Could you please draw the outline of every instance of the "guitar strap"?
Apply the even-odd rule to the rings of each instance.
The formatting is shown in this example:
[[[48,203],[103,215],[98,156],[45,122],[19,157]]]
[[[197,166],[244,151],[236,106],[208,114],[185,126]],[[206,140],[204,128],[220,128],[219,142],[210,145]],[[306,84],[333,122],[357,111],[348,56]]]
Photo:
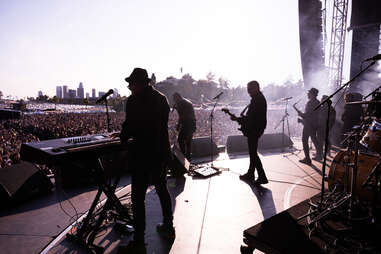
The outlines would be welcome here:
[[[244,116],[244,115],[250,104],[246,106],[240,114],[241,117]]]

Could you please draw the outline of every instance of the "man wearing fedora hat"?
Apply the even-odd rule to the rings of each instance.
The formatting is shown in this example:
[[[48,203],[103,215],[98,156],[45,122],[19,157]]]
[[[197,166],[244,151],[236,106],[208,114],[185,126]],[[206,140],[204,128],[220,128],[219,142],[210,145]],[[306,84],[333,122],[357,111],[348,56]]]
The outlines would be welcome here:
[[[134,239],[127,246],[123,247],[127,253],[146,253],[144,240],[145,228],[145,197],[147,189],[149,185],[154,185],[157,193],[159,197],[163,216],[163,222],[156,227],[160,234],[170,240],[174,240],[175,236],[175,231],[173,225],[173,220],[171,200],[167,187],[166,174],[166,166],[171,156],[168,132],[168,117],[170,109],[167,99],[164,95],[149,85],[150,81],[146,70],[141,68],[135,68],[132,72],[130,76],[125,79],[129,84],[128,87],[131,91],[131,95],[127,98],[126,105],[126,115],[120,135],[122,143],[132,138],[130,146],[128,160],[132,178],[131,193],[133,215]]]
[[[318,114],[319,116],[318,110],[314,110],[317,105],[319,105],[319,102],[316,97],[317,97],[319,91],[315,88],[311,88],[307,94],[309,100],[306,104],[305,108],[305,112],[303,113],[295,107],[294,107],[297,111],[299,116],[302,117],[304,128],[303,126],[302,140],[305,157],[304,159],[300,160],[300,162],[311,166],[311,161],[309,153],[309,148],[308,141],[310,136],[316,150],[316,155],[313,159],[321,161],[322,157],[322,147],[321,143],[317,140],[318,122]]]

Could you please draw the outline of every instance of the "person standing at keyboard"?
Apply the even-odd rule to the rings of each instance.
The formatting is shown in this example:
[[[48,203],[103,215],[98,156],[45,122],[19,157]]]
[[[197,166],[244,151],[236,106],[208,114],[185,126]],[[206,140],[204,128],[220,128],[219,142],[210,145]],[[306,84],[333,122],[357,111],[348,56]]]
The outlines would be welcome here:
[[[120,134],[120,138],[123,144],[132,137],[131,149],[129,149],[129,166],[131,170],[132,180],[131,188],[132,192],[131,196],[132,202],[134,234],[133,240],[126,246],[126,253],[146,253],[144,238],[145,232],[145,197],[147,189],[149,185],[154,185],[157,193],[159,197],[163,216],[163,222],[156,226],[160,235],[170,240],[174,240],[175,236],[175,230],[173,226],[173,219],[171,199],[167,187],[166,174],[167,176],[166,166],[171,157],[171,153],[168,132],[168,119],[170,108],[166,97],[161,93],[149,85],[150,81],[146,70],[141,68],[135,68],[132,72],[130,76],[125,79],[129,84],[128,87],[131,91],[131,95],[127,98],[126,107],[125,121],[122,126],[122,130]]]

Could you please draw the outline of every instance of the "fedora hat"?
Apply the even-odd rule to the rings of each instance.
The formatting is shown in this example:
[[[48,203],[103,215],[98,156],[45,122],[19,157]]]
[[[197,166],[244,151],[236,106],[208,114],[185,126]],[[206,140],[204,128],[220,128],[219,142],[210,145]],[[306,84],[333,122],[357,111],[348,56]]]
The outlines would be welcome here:
[[[312,88],[307,91],[315,96],[317,96],[319,92],[319,90],[315,88]]]
[[[134,69],[130,75],[130,76],[125,78],[125,81],[128,82],[134,81],[148,83],[152,80],[148,77],[148,75],[147,70],[146,70],[142,68],[134,68]]]

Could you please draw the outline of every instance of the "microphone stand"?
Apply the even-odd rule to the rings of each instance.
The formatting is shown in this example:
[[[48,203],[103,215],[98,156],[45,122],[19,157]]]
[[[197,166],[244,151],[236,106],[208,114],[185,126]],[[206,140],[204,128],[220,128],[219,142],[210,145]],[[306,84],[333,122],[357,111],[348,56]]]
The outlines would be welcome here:
[[[279,123],[278,123],[274,129],[278,129],[277,128],[282,122],[282,152],[284,152],[284,145],[285,127],[285,121],[286,121],[288,132],[289,137],[290,137],[290,133],[288,117],[289,115],[287,109],[288,103],[290,99],[288,98],[284,100],[286,101],[285,108],[285,112],[282,118]]]
[[[215,102],[211,111],[210,116],[210,153],[211,163],[211,167],[217,170],[219,170],[219,169],[214,167],[213,164],[213,127],[214,111],[216,106],[218,102],[219,97],[217,97]]]
[[[110,129],[110,118],[108,108],[108,101],[106,97],[105,100],[106,111],[107,123],[107,132],[108,132],[112,131]]]

